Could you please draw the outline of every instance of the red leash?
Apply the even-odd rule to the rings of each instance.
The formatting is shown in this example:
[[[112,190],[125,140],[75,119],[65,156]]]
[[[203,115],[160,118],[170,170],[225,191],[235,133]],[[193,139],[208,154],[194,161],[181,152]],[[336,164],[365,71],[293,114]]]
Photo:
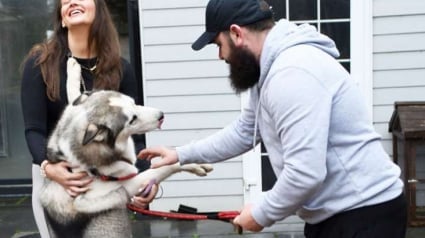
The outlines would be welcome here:
[[[172,219],[187,220],[218,220],[226,222],[231,222],[234,218],[240,214],[238,211],[231,211],[209,212],[195,212],[191,213],[175,212],[168,212],[148,210],[137,207],[131,204],[127,204],[128,209],[132,211],[140,213],[145,215],[159,217]],[[238,226],[237,229],[238,234],[242,234],[242,228]]]
[[[235,218],[240,213],[237,211],[228,211],[214,212],[196,213],[192,213],[170,212],[156,211],[143,209],[135,206],[131,204],[126,205],[130,210],[146,215],[166,218],[186,220],[207,220],[211,219],[216,220],[229,221]]]

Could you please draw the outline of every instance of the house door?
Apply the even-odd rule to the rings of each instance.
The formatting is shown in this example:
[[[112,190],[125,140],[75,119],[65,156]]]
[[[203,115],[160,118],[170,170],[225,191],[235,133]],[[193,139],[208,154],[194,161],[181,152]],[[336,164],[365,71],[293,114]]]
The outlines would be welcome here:
[[[354,80],[356,80],[368,99],[371,111],[372,106],[371,99],[371,61],[370,59],[372,52],[370,44],[372,35],[370,31],[372,18],[370,1],[366,0],[358,0],[354,1],[346,0],[265,0],[271,5],[274,12],[276,20],[284,18],[297,24],[308,23],[315,26],[319,31],[327,35],[334,40],[341,55],[338,60],[352,75]],[[275,175],[271,169],[268,157],[267,152],[263,146],[259,145],[255,150],[249,152],[244,155],[243,163],[244,175],[244,201],[247,203],[254,201],[272,187],[276,179]],[[242,104],[246,102],[247,95],[242,95]]]

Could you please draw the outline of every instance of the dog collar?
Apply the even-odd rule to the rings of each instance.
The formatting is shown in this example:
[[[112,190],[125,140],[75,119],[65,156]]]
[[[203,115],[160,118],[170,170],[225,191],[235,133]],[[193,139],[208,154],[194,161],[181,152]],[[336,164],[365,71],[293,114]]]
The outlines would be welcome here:
[[[122,181],[130,179],[136,176],[137,174],[138,173],[133,173],[131,174],[130,174],[126,176],[118,177],[103,175],[99,175],[98,177],[103,181]]]
[[[132,173],[128,175],[124,176],[118,177],[107,175],[103,175],[99,173],[96,169],[91,169],[90,172],[101,180],[104,181],[122,181],[130,179],[136,176],[138,174],[136,173]]]

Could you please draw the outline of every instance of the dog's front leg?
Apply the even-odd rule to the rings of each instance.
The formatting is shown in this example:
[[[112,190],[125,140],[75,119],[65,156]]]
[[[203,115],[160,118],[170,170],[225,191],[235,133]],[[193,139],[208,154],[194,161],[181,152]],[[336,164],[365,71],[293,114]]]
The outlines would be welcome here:
[[[180,168],[181,166],[178,164],[172,164],[174,165],[169,165],[154,169],[149,169],[142,172],[132,179],[124,182],[124,186],[126,189],[130,197],[131,197],[137,194],[142,186],[146,185],[152,180],[154,180],[157,184],[159,183],[168,177],[177,172],[181,171]]]
[[[127,181],[123,184],[127,191],[130,196],[131,197],[137,194],[141,186],[149,184],[150,181],[153,180],[158,184],[173,174],[179,172],[184,171],[188,172],[193,173],[199,176],[205,176],[209,172],[213,170],[212,166],[208,164],[187,164],[182,166],[178,163],[171,165],[163,166],[158,168],[145,170],[132,179]]]

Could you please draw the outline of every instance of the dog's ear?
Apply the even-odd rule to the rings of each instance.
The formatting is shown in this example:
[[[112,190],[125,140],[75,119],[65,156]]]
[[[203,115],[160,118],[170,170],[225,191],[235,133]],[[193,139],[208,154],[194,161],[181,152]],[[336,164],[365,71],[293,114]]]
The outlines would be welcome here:
[[[83,140],[82,144],[85,145],[93,141],[99,142],[106,141],[109,143],[111,135],[111,130],[105,126],[93,124],[94,123],[90,123],[86,129],[83,139]]]
[[[92,94],[94,93],[90,91],[86,91],[84,92],[73,101],[72,105],[74,106],[78,105],[82,103]]]

